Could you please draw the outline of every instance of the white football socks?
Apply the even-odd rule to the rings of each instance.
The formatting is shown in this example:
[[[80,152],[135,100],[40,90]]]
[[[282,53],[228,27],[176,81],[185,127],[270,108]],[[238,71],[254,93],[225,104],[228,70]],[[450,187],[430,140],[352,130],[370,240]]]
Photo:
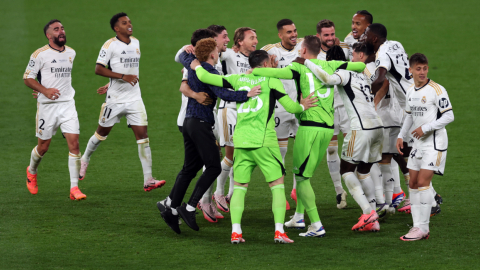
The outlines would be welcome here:
[[[102,141],[106,140],[107,136],[104,137],[99,135],[96,131],[93,136],[89,139],[86,149],[83,156],[81,158],[83,162],[89,163],[91,155],[95,152],[98,146]]]
[[[393,194],[397,194],[402,192],[401,183],[400,185],[400,180],[399,167],[397,162],[392,158],[391,162],[391,166],[392,176],[394,180],[394,187]]]
[[[81,154],[74,154],[70,152],[69,151],[68,165],[70,177],[70,182],[71,184],[70,189],[78,186],[80,166],[81,166]]]
[[[375,198],[377,203],[380,204],[384,204],[385,202],[383,184],[383,180],[381,172],[378,163],[375,163],[371,168],[370,172],[372,180],[373,180],[375,191]]]
[[[411,211],[411,213],[413,221],[413,227],[420,227],[421,212],[420,211],[420,199],[419,190],[417,189],[410,189],[409,191],[410,195]]]
[[[227,197],[228,196],[230,198],[232,197],[234,190],[234,170],[232,170],[234,169],[230,170],[229,177],[230,181],[229,179],[229,189]]]
[[[343,173],[342,177],[353,198],[361,208],[363,212],[363,214],[368,214],[373,210],[370,205],[369,202],[366,197],[362,188],[361,184],[353,172],[348,172],[344,174]]]
[[[366,197],[372,209],[376,209],[376,202],[375,189],[373,181],[371,176],[370,173],[366,174],[362,174],[358,173],[358,178],[363,190]]]
[[[220,174],[217,178],[216,190],[215,193],[217,196],[224,195],[226,181],[229,175],[233,165],[233,161],[229,159],[225,156],[221,163],[221,166],[222,170]]]
[[[437,194],[433,187],[432,182],[431,180],[430,185],[430,187],[429,185],[433,198],[434,198],[432,202],[432,207],[436,207],[437,205],[437,203],[435,199],[436,194]]]
[[[280,233],[284,233],[284,224],[282,223],[275,223],[275,231],[279,231]]]
[[[329,172],[335,188],[336,194],[342,194],[344,191],[341,180],[342,179],[340,173],[340,159],[338,155],[338,141],[336,140],[331,140],[327,149],[327,162],[329,170]]]
[[[236,224],[232,224],[232,233],[242,234],[241,224],[237,223]]]
[[[418,227],[425,233],[429,232],[429,225],[432,203],[433,200],[434,202],[434,198],[430,189],[431,189],[428,185],[427,187],[419,187],[418,189],[420,205],[419,209],[420,209],[419,225]]]
[[[294,215],[293,219],[295,220],[299,220],[304,219],[304,215],[303,213],[299,213],[295,212]]]
[[[31,154],[30,164],[29,168],[29,172],[32,174],[37,174],[37,170],[38,166],[41,161],[43,157],[44,156],[40,156],[37,151],[37,146],[35,146],[32,151]]]
[[[137,140],[139,157],[142,165],[144,176],[144,185],[151,177],[152,179],[152,163],[151,150],[149,144],[149,138],[144,138],[146,139]]]
[[[393,192],[394,186],[394,180],[392,174],[391,168],[391,164],[389,163],[380,163],[379,165],[382,173],[383,182],[384,182],[385,202],[389,204],[390,206],[392,203]]]

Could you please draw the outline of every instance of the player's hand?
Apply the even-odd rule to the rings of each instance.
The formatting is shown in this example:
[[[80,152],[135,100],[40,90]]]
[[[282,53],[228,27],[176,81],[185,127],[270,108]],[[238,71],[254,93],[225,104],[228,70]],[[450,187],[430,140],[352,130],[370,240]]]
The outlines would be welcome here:
[[[35,90],[34,89],[32,94],[33,98],[37,99],[38,97],[39,92]]]
[[[414,138],[419,139],[424,135],[424,133],[421,126],[420,126],[411,133]]]
[[[301,99],[300,104],[303,105],[304,109],[305,110],[306,110],[312,107],[316,107],[318,105],[314,104],[318,101],[318,97],[312,97],[315,93],[316,92],[312,92],[308,97],[304,99],[303,96],[303,94],[301,94]]]
[[[184,68],[182,68],[181,71],[182,75],[184,72]]]
[[[102,95],[106,93],[108,89],[109,84],[105,84],[107,85],[101,87],[97,89],[97,93],[100,95]]]
[[[137,75],[130,75],[124,74],[122,80],[123,80],[129,83],[133,86],[135,86],[139,81],[139,77],[138,79]]]
[[[396,147],[399,154],[403,155],[403,152],[402,151],[404,146],[403,145],[403,139],[401,138],[397,138]]]
[[[198,92],[200,93],[195,93],[194,98],[196,101],[202,105],[206,106],[211,104],[213,103],[213,99],[209,97],[209,95],[207,93],[203,92]]]
[[[48,98],[52,100],[54,100],[58,99],[60,95],[61,95],[59,90],[55,88],[48,88],[41,94],[43,94]]]
[[[195,54],[195,49],[193,45],[188,45],[186,46],[185,46],[184,50],[189,54]]]
[[[340,41],[338,37],[335,37],[335,40],[334,45],[338,45],[336,46],[340,45]]]
[[[192,70],[195,70],[196,67],[202,64],[200,62],[198,59],[196,59],[192,61],[190,67]]]
[[[259,95],[261,92],[261,86],[259,85],[254,87],[248,92],[247,97],[253,97]]]
[[[270,67],[276,68],[278,66],[278,62],[280,61],[276,61],[276,57],[277,59],[276,55],[270,55],[269,57]]]
[[[232,48],[232,50],[236,53],[240,52],[239,51],[239,47],[236,45],[235,44]]]
[[[298,57],[293,61],[291,62],[294,62],[304,65],[305,59],[300,57]]]

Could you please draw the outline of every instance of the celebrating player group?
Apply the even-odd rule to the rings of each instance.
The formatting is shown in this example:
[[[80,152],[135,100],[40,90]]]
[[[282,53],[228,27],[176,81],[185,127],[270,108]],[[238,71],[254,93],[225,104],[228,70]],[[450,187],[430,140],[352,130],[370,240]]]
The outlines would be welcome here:
[[[362,212],[352,231],[376,232],[380,230],[379,220],[385,220],[397,211],[413,215],[413,228],[399,239],[406,241],[428,239],[430,234],[430,217],[439,214],[442,198],[432,189],[433,174],[444,175],[448,141],[445,126],[454,120],[452,106],[445,88],[428,78],[428,58],[418,52],[409,57],[400,42],[388,40],[386,26],[373,22],[373,15],[362,9],[353,15],[350,32],[343,42],[337,39],[334,22],[325,19],[318,22],[315,35],[299,37],[294,21],[287,19],[279,20],[276,26],[280,42],[257,49],[258,40],[255,28],[241,27],[235,30],[232,47],[228,48],[230,39],[226,28],[219,24],[196,30],[190,38],[190,44],[181,47],[174,60],[183,65],[181,84],[182,102],[177,124],[184,139],[185,154],[184,163],[167,197],[156,203],[163,220],[176,233],[181,234],[180,217],[189,228],[198,231],[196,208],[201,210],[205,219],[214,224],[230,212],[232,227],[230,243],[245,243],[242,223],[245,201],[253,170],[259,166],[272,193],[272,210],[274,217],[274,242],[293,243],[284,228],[306,229],[305,211],[311,223],[300,237],[322,237],[326,235],[326,227],[334,225],[332,221],[320,219],[321,210],[316,207],[316,194],[310,181],[322,181],[329,176],[313,174],[325,155],[335,191],[336,207],[341,210],[347,207],[346,194],[341,179]],[[39,143],[33,148],[27,170],[27,187],[31,194],[37,194],[37,168],[48,149],[53,135],[60,128],[69,146],[70,200],[84,200],[87,196],[80,191],[77,183],[85,178],[92,154],[107,137],[113,127],[124,115],[135,136],[144,175],[144,191],[150,191],[164,186],[167,181],[152,178],[152,159],[147,132],[147,115],[140,91],[139,68],[141,54],[139,40],[133,37],[132,22],[126,13],[117,13],[110,19],[110,26],[117,36],[107,40],[101,48],[95,65],[95,74],[108,78],[108,82],[96,91],[105,97],[105,102],[101,107],[97,130],[89,140],[83,156],[80,152],[79,139],[80,127],[74,100],[75,91],[72,86],[72,74],[75,51],[66,45],[66,32],[60,20],[51,20],[43,29],[49,43],[32,53],[23,80],[37,98],[36,133]],[[293,186],[289,196],[296,202],[295,214],[285,221],[286,210],[290,209],[285,193],[285,158],[288,148],[288,139],[293,137]],[[188,201],[183,203],[188,186],[203,167],[202,172]],[[400,170],[408,188],[408,197],[401,188]],[[344,138],[340,157],[337,137],[341,134]],[[226,148],[223,160],[221,147]],[[227,179],[230,187],[225,193]]]

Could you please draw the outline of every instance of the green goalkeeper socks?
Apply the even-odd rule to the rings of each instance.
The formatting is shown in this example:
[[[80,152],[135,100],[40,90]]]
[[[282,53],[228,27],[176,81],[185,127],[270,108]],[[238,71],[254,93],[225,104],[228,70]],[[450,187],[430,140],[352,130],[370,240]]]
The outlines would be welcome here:
[[[274,217],[275,223],[279,223],[283,224],[284,222],[286,210],[286,201],[284,184],[280,184],[272,187],[271,186],[272,198],[272,211],[274,215]]]
[[[230,206],[231,218],[232,224],[241,224],[241,221],[244,209],[244,206],[245,196],[248,188],[239,186],[234,186],[234,190],[233,194],[231,198]]]
[[[314,223],[320,221],[319,215],[317,209],[315,201],[315,194],[312,187],[309,179],[303,180],[299,182],[297,178],[297,208],[296,213],[300,213],[298,209],[298,205],[302,204],[302,214],[303,212],[303,204],[310,219],[311,223]]]

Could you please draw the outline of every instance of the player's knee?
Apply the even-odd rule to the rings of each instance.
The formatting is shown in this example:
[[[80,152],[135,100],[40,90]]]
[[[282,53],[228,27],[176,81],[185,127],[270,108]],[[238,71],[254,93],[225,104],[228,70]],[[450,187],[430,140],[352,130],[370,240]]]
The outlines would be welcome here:
[[[329,145],[327,149],[327,154],[331,156],[337,154],[338,150],[338,146],[337,145],[335,146],[331,146]]]

